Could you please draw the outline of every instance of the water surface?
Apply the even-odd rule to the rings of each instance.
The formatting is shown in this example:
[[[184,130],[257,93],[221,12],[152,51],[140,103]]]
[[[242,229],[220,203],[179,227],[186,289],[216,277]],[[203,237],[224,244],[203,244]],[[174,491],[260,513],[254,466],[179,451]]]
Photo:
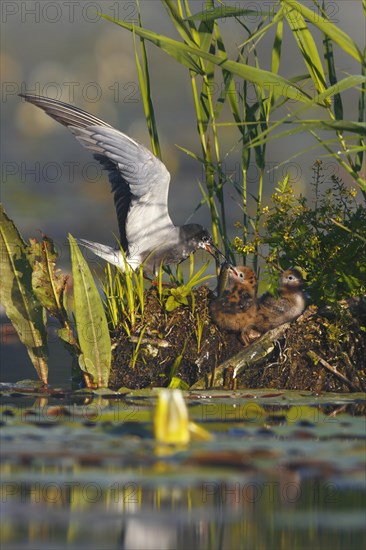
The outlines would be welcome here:
[[[194,548],[205,549],[306,549],[359,550],[365,545],[365,396],[361,394],[312,396],[309,392],[238,391],[234,392],[192,392],[186,394],[190,417],[214,435],[213,441],[194,441],[185,447],[160,447],[152,437],[151,413],[156,397],[156,392],[134,392],[124,395],[96,395],[54,389],[46,395],[35,386],[24,392],[24,384],[2,387],[1,549],[151,549],[162,550]]]

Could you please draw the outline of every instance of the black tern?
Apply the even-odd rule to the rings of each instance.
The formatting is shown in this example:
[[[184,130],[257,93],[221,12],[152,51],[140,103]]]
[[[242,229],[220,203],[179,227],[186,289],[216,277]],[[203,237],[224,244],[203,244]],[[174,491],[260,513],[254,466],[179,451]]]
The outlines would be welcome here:
[[[71,130],[79,142],[86,148],[91,150],[95,158],[109,174],[118,222],[121,246],[124,251],[127,263],[134,269],[142,265],[145,272],[157,273],[160,265],[178,264],[199,248],[204,249],[215,257],[224,256],[213,243],[212,238],[206,229],[198,224],[174,225],[168,211],[168,196],[170,175],[165,165],[138,141],[117,130],[110,125],[81,109],[60,101],[41,96],[29,94],[19,94],[22,98],[40,108],[48,115]],[[79,238],[79,243],[100,257],[124,271],[125,263],[121,250]]]

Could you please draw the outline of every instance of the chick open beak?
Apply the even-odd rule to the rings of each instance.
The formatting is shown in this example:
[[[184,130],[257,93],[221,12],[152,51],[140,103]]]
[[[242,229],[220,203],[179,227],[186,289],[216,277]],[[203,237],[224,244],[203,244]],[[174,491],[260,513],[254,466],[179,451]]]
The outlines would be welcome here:
[[[228,264],[228,270],[236,276],[238,276],[238,272],[232,264]]]

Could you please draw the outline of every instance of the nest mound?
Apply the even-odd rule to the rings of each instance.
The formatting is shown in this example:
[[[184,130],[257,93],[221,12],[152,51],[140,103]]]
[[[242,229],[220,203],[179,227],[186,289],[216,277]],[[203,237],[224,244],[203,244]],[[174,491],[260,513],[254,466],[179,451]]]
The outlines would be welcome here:
[[[263,363],[243,369],[240,378],[241,383],[250,388],[261,387],[294,389],[301,390],[342,392],[347,391],[365,391],[366,387],[366,300],[364,296],[338,303],[334,308],[318,308],[314,306],[309,307],[297,321],[290,324]]]
[[[219,329],[211,320],[208,307],[214,295],[205,285],[193,291],[193,298],[187,306],[179,306],[173,312],[167,313],[160,302],[156,288],[146,291],[144,318],[139,321],[129,337],[121,326],[116,329],[113,335],[113,358],[109,386],[113,389],[124,387],[135,389],[168,385],[172,376],[178,377],[190,386],[203,379],[206,387],[210,387],[214,368],[231,358],[235,366],[235,355],[242,351],[243,347],[236,335]],[[237,382],[239,387],[256,388],[281,388],[320,391],[363,391],[366,387],[366,297],[359,297],[339,304],[335,307],[321,310],[312,306],[295,322],[291,323],[274,345],[266,357],[259,363],[246,365],[245,369],[241,369]]]
[[[132,338],[127,336],[123,328],[117,328],[112,336],[113,348],[113,355],[109,386],[114,390],[121,387],[138,388],[167,386],[174,370],[174,375],[185,381],[190,386],[205,376],[209,382],[212,366],[219,364],[241,350],[242,345],[234,334],[222,333],[210,318],[208,310],[209,303],[215,296],[205,285],[195,290],[188,306],[180,306],[170,313],[166,312],[160,303],[157,290],[153,288],[146,292],[144,318],[135,328]],[[132,359],[137,347],[139,335],[146,326],[139,348],[136,363],[132,365]]]

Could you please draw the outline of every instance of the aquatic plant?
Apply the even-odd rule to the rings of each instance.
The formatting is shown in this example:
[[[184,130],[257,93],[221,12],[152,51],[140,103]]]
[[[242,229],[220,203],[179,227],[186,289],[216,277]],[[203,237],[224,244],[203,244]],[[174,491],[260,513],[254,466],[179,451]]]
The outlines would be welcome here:
[[[180,40],[159,34],[143,25],[138,1],[138,26],[103,14],[106,19],[133,33],[137,66],[145,113],[154,152],[160,154],[145,41],[150,42],[188,69],[196,115],[201,151],[200,155],[180,145],[181,149],[202,165],[205,176],[200,185],[204,197],[196,209],[206,204],[210,209],[212,232],[216,245],[221,238],[228,256],[234,257],[234,252],[228,237],[223,186],[232,185],[238,192],[243,214],[242,225],[242,239],[245,245],[253,226],[255,233],[259,232],[263,205],[263,189],[266,166],[266,149],[269,142],[302,132],[308,132],[316,142],[309,149],[321,148],[353,178],[362,195],[366,198],[366,181],[362,172],[366,127],[364,121],[365,105],[366,61],[361,47],[327,15],[327,5],[313,0],[313,5],[295,0],[281,0],[268,10],[253,10],[207,0],[200,11],[191,13],[198,8],[196,3],[185,0],[162,0],[161,4],[168,14],[174,30],[179,34]],[[237,128],[239,135],[237,144],[241,149],[241,183],[232,182],[230,176],[225,172],[220,142],[220,130],[230,126]],[[290,30],[306,72],[287,79],[280,75],[282,55],[291,46],[285,28]],[[219,25],[228,18],[234,19],[247,37],[238,47],[235,60],[227,57],[232,45],[224,44]],[[336,71],[334,45],[360,64],[360,73],[340,79]],[[344,115],[343,94],[351,88],[359,93],[358,120],[347,120]],[[271,71],[260,68],[266,63],[260,58],[258,45],[274,31]],[[256,193],[250,193],[248,186],[248,168],[253,153],[259,174]],[[247,26],[246,18],[255,15],[259,21],[252,30]],[[142,62],[140,63],[135,36],[140,36]],[[224,104],[228,105],[232,120],[220,120],[226,112]],[[258,250],[254,248],[253,265],[258,270]],[[316,37],[320,33],[323,43],[323,51],[317,46]],[[318,131],[326,133],[332,137],[321,137]],[[292,159],[284,157],[279,166]],[[310,110],[312,118],[305,118]],[[216,90],[222,90],[215,99]],[[248,260],[244,254],[243,264]],[[255,99],[251,97],[254,89]]]
[[[118,324],[122,323],[126,333],[130,336],[136,327],[137,323],[141,324],[144,320],[145,291],[145,284],[142,265],[136,271],[129,267],[126,261],[124,272],[117,268],[107,263],[103,275],[100,279],[100,283],[104,294],[104,303],[110,328],[115,329]]]
[[[106,316],[99,292],[90,270],[74,238],[69,234],[72,265],[72,270],[74,290],[74,311],[79,344],[81,350],[78,359],[81,370],[85,373],[88,386],[107,387],[111,362],[111,343]]]
[[[183,446],[189,443],[191,439],[210,441],[214,437],[205,428],[189,420],[189,414],[181,389],[160,389],[157,396],[157,400],[153,414],[153,421],[154,437],[157,443],[165,446],[169,445],[174,446],[174,445]],[[169,453],[168,447],[161,447],[157,452]]]
[[[356,188],[348,188],[341,179],[333,175],[327,182],[321,161],[317,161],[314,165],[313,181],[309,185],[312,192],[308,198],[301,195],[297,196],[288,178],[279,183],[271,197],[270,204],[264,208],[261,214],[263,229],[253,237],[253,241],[245,244],[239,236],[234,241],[237,250],[245,254],[256,251],[266,255],[266,270],[271,285],[276,285],[279,271],[294,266],[300,267],[306,273],[308,290],[314,303],[333,303],[344,298],[366,293],[366,210],[363,204],[356,201]]]
[[[181,305],[189,305],[189,297],[191,301],[192,312],[194,312],[195,304],[194,294],[192,293],[192,289],[196,286],[203,283],[205,281],[213,277],[210,275],[203,275],[208,266],[208,262],[201,267],[197,273],[194,273],[193,267],[194,263],[193,256],[191,256],[190,267],[190,272],[188,280],[186,283],[183,282],[177,286],[164,289],[163,293],[165,297],[165,308],[169,313]]]
[[[46,385],[48,380],[47,314],[57,319],[60,324],[57,334],[74,357],[77,357],[87,386],[107,386],[111,361],[111,349],[110,338],[102,302],[91,272],[74,239],[70,235],[74,290],[73,296],[74,312],[69,314],[66,307],[67,277],[55,266],[58,256],[52,240],[43,234],[42,242],[31,239],[29,244],[25,243],[12,220],[7,215],[0,204],[0,246],[2,265],[0,292],[0,301],[26,349],[41,381]],[[76,326],[73,320],[75,316]]]
[[[48,353],[45,315],[45,311],[40,300],[41,296],[37,296],[33,285],[31,251],[31,247],[25,243],[13,222],[9,218],[0,204],[0,239],[1,261],[0,301],[19,336],[25,346],[39,377],[45,385],[48,381]]]

